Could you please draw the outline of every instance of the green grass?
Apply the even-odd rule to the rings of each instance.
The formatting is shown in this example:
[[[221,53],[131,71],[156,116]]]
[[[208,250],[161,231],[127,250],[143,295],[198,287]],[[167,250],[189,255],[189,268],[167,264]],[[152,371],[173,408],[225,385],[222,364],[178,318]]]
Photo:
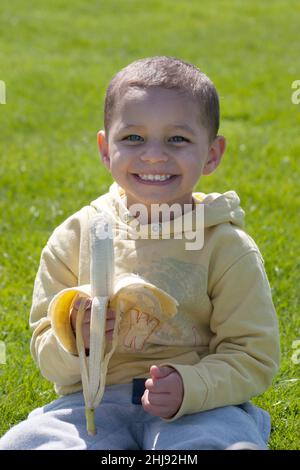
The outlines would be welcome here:
[[[0,79],[5,81],[7,89],[7,105],[0,105],[0,208],[1,212],[0,241],[0,340],[6,343],[7,363],[0,366],[0,435],[28,415],[29,411],[55,398],[52,385],[41,377],[29,354],[30,333],[28,323],[32,289],[42,247],[55,227],[68,216],[108,189],[112,180],[104,168],[100,166],[96,147],[96,132],[102,125],[103,94],[112,75],[122,67],[137,58],[161,54],[177,56],[196,64],[215,81],[221,97],[222,123],[221,132],[228,138],[228,147],[223,163],[214,175],[202,179],[197,189],[207,192],[234,189],[238,192],[247,215],[247,230],[255,239],[263,254],[280,323],[282,359],[280,371],[274,379],[272,388],[252,401],[271,412],[272,430],[270,445],[272,449],[300,449],[299,427],[300,365],[292,362],[292,342],[300,338],[299,291],[299,208],[300,107],[291,103],[291,82],[300,78],[299,49],[300,6],[298,1],[238,1],[110,0],[105,2],[72,0],[30,1],[2,0],[0,14]]]

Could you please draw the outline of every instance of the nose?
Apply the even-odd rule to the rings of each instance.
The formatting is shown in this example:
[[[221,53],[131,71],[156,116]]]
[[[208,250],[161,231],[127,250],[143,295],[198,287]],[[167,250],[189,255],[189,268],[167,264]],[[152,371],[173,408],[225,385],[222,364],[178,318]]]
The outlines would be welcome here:
[[[168,156],[165,152],[162,145],[158,143],[154,143],[150,144],[150,142],[148,145],[144,147],[143,151],[140,157],[142,161],[147,161],[151,163],[164,162],[168,160]]]

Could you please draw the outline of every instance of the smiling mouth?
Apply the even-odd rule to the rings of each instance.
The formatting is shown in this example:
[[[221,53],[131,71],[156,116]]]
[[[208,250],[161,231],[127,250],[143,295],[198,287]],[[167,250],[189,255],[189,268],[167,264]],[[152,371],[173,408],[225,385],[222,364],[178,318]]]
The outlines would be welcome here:
[[[136,174],[132,174],[135,179],[139,182],[143,184],[150,185],[166,185],[173,181],[180,175],[163,174],[165,175]]]

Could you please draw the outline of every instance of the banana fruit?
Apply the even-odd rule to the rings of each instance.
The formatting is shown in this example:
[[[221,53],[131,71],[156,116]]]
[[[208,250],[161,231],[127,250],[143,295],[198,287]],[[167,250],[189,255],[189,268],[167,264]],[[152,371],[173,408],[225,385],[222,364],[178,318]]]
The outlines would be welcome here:
[[[91,255],[90,276],[91,284],[64,289],[57,294],[50,303],[48,312],[54,333],[62,347],[71,354],[78,355],[86,414],[87,430],[90,435],[96,435],[94,411],[101,401],[104,392],[107,372],[109,361],[117,346],[121,315],[121,310],[125,313],[139,304],[139,299],[143,299],[144,304],[149,306],[149,311],[155,311],[155,315],[165,321],[177,314],[178,301],[167,293],[135,274],[127,273],[120,275],[115,281],[114,266],[114,255],[112,229],[108,218],[105,214],[101,214],[92,219],[90,227],[90,251]],[[90,329],[90,343],[89,356],[86,355],[82,333],[82,325],[84,317],[84,307],[87,296],[92,298]],[[116,311],[116,316],[113,336],[110,349],[106,352],[105,332],[106,326],[106,315],[108,304]],[[70,325],[70,311],[79,296],[81,300],[76,319],[76,339]]]

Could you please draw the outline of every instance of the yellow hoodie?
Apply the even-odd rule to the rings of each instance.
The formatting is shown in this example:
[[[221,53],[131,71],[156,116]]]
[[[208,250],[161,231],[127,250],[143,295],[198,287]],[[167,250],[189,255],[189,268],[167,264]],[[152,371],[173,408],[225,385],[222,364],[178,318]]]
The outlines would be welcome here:
[[[193,193],[194,201],[204,206],[204,246],[198,250],[186,250],[186,242],[191,240],[182,230],[179,216],[171,225],[171,239],[162,238],[170,227],[160,223],[158,239],[125,239],[124,234],[133,220],[125,204],[122,189],[114,182],[108,192],[70,217],[54,231],[42,253],[39,270],[35,282],[30,320],[32,330],[31,352],[43,375],[55,384],[56,391],[63,395],[82,389],[79,360],[74,336],[69,322],[69,310],[74,298],[74,293],[62,307],[56,302],[61,295],[76,290],[91,296],[89,223],[95,216],[106,212],[114,225],[114,265],[115,289],[111,298],[121,313],[115,348],[108,364],[105,384],[128,383],[135,377],[148,377],[151,364],[173,366],[182,377],[184,388],[183,403],[172,421],[183,415],[232,404],[239,404],[264,391],[269,387],[279,365],[279,338],[278,325],[262,257],[256,244],[244,231],[244,214],[235,191],[208,194]],[[136,287],[129,288],[136,280]]]

